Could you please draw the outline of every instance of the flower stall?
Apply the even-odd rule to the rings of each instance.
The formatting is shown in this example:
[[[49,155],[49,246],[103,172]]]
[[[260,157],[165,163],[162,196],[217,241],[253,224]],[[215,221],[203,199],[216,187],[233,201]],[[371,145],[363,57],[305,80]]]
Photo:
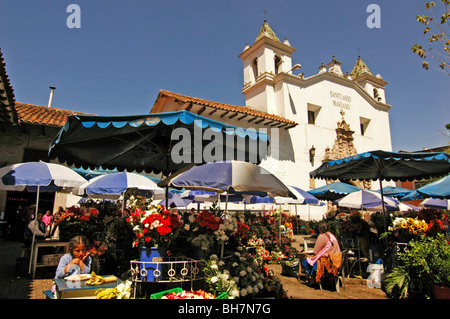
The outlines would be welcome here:
[[[270,211],[257,214],[246,211],[241,211],[227,214],[226,218],[221,210],[214,204],[207,210],[182,212],[159,205],[152,205],[148,199],[132,194],[127,197],[127,210],[121,211],[122,203],[88,202],[79,207],[71,207],[55,218],[61,231],[61,238],[68,240],[75,235],[82,234],[88,237],[91,242],[91,253],[98,264],[95,270],[99,273],[109,273],[121,278],[128,277],[119,286],[98,293],[98,299],[146,298],[171,287],[171,294],[164,298],[181,298],[206,296],[202,291],[212,295],[230,298],[286,297],[280,281],[263,266],[269,263],[278,263],[297,256],[298,251],[291,246],[293,238],[290,216],[284,216],[281,225],[276,212]],[[280,242],[280,225],[284,230]]]

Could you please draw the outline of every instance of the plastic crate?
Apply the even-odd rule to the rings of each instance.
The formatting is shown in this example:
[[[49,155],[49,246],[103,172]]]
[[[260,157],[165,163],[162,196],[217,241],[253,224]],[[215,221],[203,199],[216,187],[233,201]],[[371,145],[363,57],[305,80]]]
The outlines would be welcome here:
[[[228,293],[226,292],[221,293],[219,296],[218,296],[214,299],[228,299]]]
[[[174,288],[169,290],[168,290],[157,293],[152,294],[150,297],[150,299],[160,299],[167,294],[172,293],[179,293],[183,292],[183,289],[181,288]],[[228,299],[228,295],[227,292],[223,292],[218,296],[214,299]]]
[[[160,299],[165,295],[173,292],[176,293],[180,293],[184,290],[183,289],[178,287],[179,288],[175,288],[168,290],[157,293],[152,294],[150,297],[150,299]]]

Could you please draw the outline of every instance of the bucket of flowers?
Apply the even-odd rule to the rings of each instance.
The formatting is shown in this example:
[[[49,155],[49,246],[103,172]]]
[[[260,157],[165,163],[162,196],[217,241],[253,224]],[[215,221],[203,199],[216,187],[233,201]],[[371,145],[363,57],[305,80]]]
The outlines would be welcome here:
[[[144,266],[148,274],[147,280],[152,281],[161,273],[159,262],[163,262],[168,253],[171,245],[178,235],[181,227],[180,217],[176,212],[171,212],[161,205],[151,206],[146,210],[142,210],[138,208],[126,219],[135,234],[135,239],[132,246],[139,248],[140,261],[144,262]]]

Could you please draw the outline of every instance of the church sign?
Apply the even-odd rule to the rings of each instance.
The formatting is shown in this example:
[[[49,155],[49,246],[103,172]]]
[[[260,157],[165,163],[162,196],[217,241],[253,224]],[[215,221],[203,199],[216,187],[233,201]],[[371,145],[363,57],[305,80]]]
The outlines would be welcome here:
[[[347,109],[350,109],[351,98],[350,96],[339,93],[338,92],[330,91],[330,97],[334,99],[331,101],[333,102],[333,106],[339,107]]]

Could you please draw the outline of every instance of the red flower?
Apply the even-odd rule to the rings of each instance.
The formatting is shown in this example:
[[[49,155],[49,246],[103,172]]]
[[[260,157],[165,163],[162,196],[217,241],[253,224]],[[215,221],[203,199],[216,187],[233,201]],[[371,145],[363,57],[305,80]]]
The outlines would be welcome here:
[[[157,230],[160,235],[163,236],[168,234],[172,231],[170,227],[166,226],[160,226],[162,227],[158,227]]]

